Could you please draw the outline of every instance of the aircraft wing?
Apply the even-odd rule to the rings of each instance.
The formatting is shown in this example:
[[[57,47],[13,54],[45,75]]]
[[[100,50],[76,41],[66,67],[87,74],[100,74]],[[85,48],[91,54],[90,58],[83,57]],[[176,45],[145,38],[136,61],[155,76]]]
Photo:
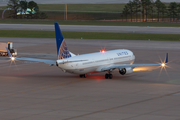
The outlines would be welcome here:
[[[42,59],[30,58],[23,57],[19,58],[15,58],[13,59],[19,60],[28,61],[41,62],[47,64],[49,64],[51,66],[56,65],[56,60],[52,60]],[[60,64],[58,63],[62,64],[74,62],[78,62],[86,61],[88,60],[75,60],[73,61],[62,61],[57,63]]]
[[[12,60],[19,60],[28,61],[41,62],[47,64],[49,64],[51,66],[56,65],[56,60],[51,60],[43,59],[29,58],[24,57],[18,58],[16,58],[12,57],[11,53],[10,52],[7,47],[6,47],[8,54],[8,55],[11,59]]]
[[[158,66],[166,66],[164,65],[168,63],[168,54],[167,52],[165,62],[160,64],[115,64],[110,66],[106,66],[102,68],[101,67],[101,71],[105,71],[117,69],[126,68],[131,67],[133,69],[136,67],[145,67]]]
[[[56,65],[56,60],[52,60],[42,59],[30,58],[22,57],[20,58],[14,58],[17,60],[29,61],[40,62],[47,64],[49,64],[51,66]]]
[[[114,65],[102,68],[101,71],[106,71],[116,69],[118,69],[130,67],[133,69],[136,67],[141,67],[154,66],[161,66],[161,64],[122,64],[124,65],[120,64],[116,64]]]

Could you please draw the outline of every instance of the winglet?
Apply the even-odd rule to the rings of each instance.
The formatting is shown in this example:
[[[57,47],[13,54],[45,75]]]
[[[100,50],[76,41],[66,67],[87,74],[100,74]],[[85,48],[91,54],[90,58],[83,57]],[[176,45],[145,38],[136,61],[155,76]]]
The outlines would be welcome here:
[[[12,57],[12,56],[8,48],[6,46],[7,53],[8,51],[8,55],[11,59]]]
[[[166,59],[165,63],[168,63],[168,52],[166,55]]]

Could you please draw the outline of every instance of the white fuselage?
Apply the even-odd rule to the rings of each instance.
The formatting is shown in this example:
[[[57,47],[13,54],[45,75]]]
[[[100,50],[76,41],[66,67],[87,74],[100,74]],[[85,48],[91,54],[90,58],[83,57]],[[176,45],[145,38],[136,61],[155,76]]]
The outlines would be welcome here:
[[[65,72],[67,72],[77,74],[82,74],[98,72],[102,72],[101,70],[102,68],[110,66],[116,64],[133,64],[133,63],[135,59],[134,53],[129,50],[123,49],[118,49],[116,50],[106,51],[103,53],[104,52],[99,52],[87,54],[79,55],[65,59],[63,59],[57,60],[58,67],[64,71]],[[66,61],[79,61],[77,62],[67,62],[66,64]],[[64,63],[61,62],[64,61]],[[83,61],[80,61],[81,60]]]

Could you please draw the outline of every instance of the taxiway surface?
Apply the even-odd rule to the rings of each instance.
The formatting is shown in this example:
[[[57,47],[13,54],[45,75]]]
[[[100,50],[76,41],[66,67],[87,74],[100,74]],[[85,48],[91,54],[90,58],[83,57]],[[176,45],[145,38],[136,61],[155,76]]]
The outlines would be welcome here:
[[[163,34],[180,34],[180,27],[152,27],[146,26],[148,27],[129,26],[103,26],[79,25],[60,25],[62,31],[68,31],[85,32],[104,32],[121,33],[146,33]],[[40,31],[38,30],[45,31],[54,31],[54,25],[46,25],[28,24],[0,24],[0,30],[35,30]]]
[[[116,71],[113,73],[114,77],[113,79],[104,79],[104,73],[92,74],[87,77],[82,79],[75,75],[64,73],[58,68],[54,66],[52,67],[42,63],[22,61],[10,62],[8,58],[0,57],[0,119],[7,120],[48,120],[52,119],[71,120],[110,120],[148,120],[176,120],[180,119],[180,105],[179,101],[180,97],[180,76],[179,72],[180,64],[180,42],[140,41],[106,40],[90,40],[66,39],[66,42],[70,51],[76,54],[81,54],[93,52],[98,52],[101,48],[105,48],[106,50],[115,49],[121,49],[125,48],[133,51],[136,57],[135,63],[155,63],[160,61],[160,57],[164,61],[166,51],[169,53],[169,59],[170,63],[168,64],[167,73],[163,69],[160,73],[160,68],[153,71],[134,72],[133,74],[122,76]],[[56,59],[56,50],[55,39],[17,38],[0,38],[0,42],[12,41],[17,49],[19,56],[50,59]]]

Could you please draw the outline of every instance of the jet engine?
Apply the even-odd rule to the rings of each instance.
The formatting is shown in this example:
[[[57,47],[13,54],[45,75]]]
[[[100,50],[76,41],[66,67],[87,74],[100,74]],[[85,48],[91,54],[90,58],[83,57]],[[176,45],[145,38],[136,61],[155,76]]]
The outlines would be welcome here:
[[[119,73],[122,75],[129,74],[133,72],[133,69],[130,67],[126,68],[123,68],[119,69]]]

